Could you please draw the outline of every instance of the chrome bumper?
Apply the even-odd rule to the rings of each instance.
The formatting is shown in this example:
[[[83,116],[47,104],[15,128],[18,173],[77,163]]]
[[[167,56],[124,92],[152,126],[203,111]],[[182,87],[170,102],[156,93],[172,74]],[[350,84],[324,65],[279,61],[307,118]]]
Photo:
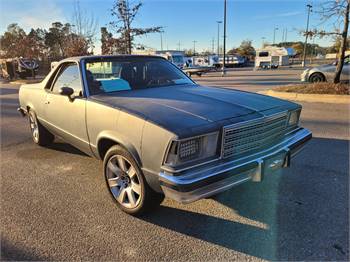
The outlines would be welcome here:
[[[259,182],[263,180],[265,174],[275,171],[282,168],[289,167],[291,158],[297,154],[307,142],[312,138],[312,133],[306,129],[299,128],[285,135],[282,142],[270,148],[239,159],[229,161],[225,160],[218,160],[202,167],[196,167],[180,173],[172,174],[165,171],[160,173],[160,185],[165,195],[170,198],[182,203],[188,203],[219,193],[244,182],[250,181]]]

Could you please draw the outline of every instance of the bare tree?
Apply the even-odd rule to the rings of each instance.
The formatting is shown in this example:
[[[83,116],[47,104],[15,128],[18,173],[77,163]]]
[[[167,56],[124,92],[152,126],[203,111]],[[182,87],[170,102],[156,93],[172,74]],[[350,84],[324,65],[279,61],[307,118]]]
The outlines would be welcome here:
[[[332,32],[321,31],[315,30],[308,32],[304,32],[313,36],[317,35],[322,37],[325,36],[333,36],[340,37],[340,47],[338,53],[338,58],[336,70],[333,81],[335,83],[340,83],[340,78],[344,63],[345,52],[347,48],[347,41],[349,22],[349,12],[350,0],[334,0],[332,1],[328,1],[322,4],[321,8],[318,12],[321,16],[321,20],[324,22],[330,19],[336,18],[336,21],[339,25],[342,24],[344,25],[341,31],[339,26]]]
[[[74,7],[72,19],[72,32],[77,35],[84,38],[86,41],[91,51],[93,50],[94,46],[95,39],[97,32],[97,21],[93,15],[94,14],[88,15],[86,11],[81,9],[80,3],[79,0],[75,0]]]
[[[135,37],[151,33],[161,32],[162,27],[138,28],[133,28],[132,25],[142,5],[141,1],[140,3],[130,5],[128,0],[116,0],[111,11],[112,16],[116,18],[116,21],[113,21],[109,24],[116,29],[115,31],[120,35],[120,39],[123,44],[124,42],[124,48],[126,54],[131,54],[133,43]]]

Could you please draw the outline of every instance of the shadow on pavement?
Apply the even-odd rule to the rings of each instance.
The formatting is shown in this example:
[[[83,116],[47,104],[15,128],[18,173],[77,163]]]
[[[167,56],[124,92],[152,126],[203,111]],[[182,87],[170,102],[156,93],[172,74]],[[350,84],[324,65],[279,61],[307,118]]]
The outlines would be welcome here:
[[[1,251],[0,260],[3,261],[24,261],[22,260],[31,261],[41,261],[46,260],[33,254],[33,252],[27,251],[22,248],[19,248],[18,245],[15,245],[11,243],[7,240],[2,237],[1,242]]]
[[[264,259],[275,260],[347,260],[349,256],[348,237],[349,237],[348,206],[349,202],[348,198],[349,192],[348,183],[349,161],[348,157],[349,149],[348,140],[314,138],[303,152],[292,161],[292,167],[282,172],[267,175],[262,183],[247,183],[213,197],[213,200],[229,208],[233,212],[228,217],[237,214],[234,219],[229,219],[163,206],[158,211],[141,218],[146,221],[179,233],[221,246],[226,248]],[[328,160],[331,154],[337,159],[332,163]],[[253,221],[267,226],[259,226],[248,221]],[[211,213],[216,214],[215,209]]]

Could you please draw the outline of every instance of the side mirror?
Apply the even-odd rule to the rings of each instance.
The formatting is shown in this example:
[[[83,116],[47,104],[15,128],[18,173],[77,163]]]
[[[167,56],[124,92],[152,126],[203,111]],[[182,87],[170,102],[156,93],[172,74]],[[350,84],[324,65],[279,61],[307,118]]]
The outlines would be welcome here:
[[[74,89],[70,87],[62,87],[61,89],[60,87],[59,93],[62,95],[70,97],[70,96],[74,94]]]

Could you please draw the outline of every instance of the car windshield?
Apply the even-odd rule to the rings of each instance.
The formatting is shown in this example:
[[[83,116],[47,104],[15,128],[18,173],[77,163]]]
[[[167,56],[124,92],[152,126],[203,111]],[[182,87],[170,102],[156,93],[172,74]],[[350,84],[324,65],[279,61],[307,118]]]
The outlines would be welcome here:
[[[133,90],[168,86],[189,84],[194,85],[194,82],[192,81],[174,65],[162,58],[146,57],[119,57],[114,58],[100,58],[93,61],[87,60],[85,64],[87,83],[88,81],[89,89],[91,94],[106,93],[120,91]]]

